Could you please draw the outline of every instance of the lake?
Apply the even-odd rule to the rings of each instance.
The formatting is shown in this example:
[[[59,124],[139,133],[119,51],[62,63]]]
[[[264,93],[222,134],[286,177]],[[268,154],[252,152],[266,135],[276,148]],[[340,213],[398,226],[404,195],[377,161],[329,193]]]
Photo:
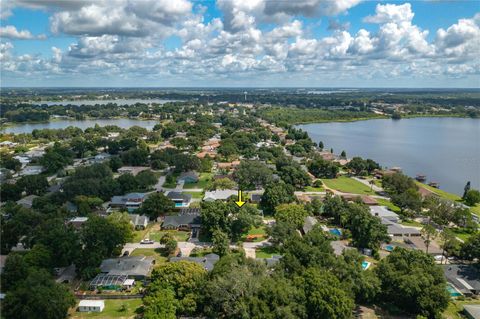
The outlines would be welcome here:
[[[440,188],[449,192],[461,195],[467,181],[471,181],[472,188],[480,189],[480,119],[458,118],[416,118],[411,119],[392,120],[386,119],[350,122],[316,123],[296,126],[307,132],[315,142],[323,141],[325,149],[333,148],[335,153],[339,154],[342,150],[346,151],[348,158],[359,156],[377,161],[380,165],[389,167],[400,166],[405,174],[414,177],[418,174],[425,174],[428,181],[435,181],[440,184]]]
[[[12,134],[31,133],[35,129],[63,129],[70,126],[80,127],[83,130],[90,127],[94,127],[97,123],[100,126],[115,125],[126,129],[135,126],[140,126],[150,130],[159,122],[155,120],[143,120],[120,118],[118,119],[76,120],[57,120],[43,123],[21,124],[12,125],[0,130],[1,133],[14,133]]]
[[[54,101],[49,101],[31,102],[32,104],[41,105],[45,104],[49,106],[56,105],[73,105],[77,106],[86,105],[105,105],[111,103],[115,103],[118,105],[133,105],[138,103],[147,104],[154,104],[152,103],[160,104],[164,104],[170,102],[177,102],[181,100],[157,99],[106,99],[104,100],[76,100]]]

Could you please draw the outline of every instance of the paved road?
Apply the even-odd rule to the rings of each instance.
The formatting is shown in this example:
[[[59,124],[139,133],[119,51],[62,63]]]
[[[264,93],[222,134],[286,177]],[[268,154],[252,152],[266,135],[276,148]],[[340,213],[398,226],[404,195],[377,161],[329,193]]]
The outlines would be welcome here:
[[[165,183],[166,177],[165,175],[161,175],[158,180],[158,181],[155,185],[155,187],[154,185],[156,191],[161,191],[164,183]]]

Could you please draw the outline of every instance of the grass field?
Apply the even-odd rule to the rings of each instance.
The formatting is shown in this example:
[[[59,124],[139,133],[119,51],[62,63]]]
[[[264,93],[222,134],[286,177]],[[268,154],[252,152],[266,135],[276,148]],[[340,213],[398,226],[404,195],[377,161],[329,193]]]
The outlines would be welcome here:
[[[153,226],[153,224],[149,224],[145,230],[135,230],[133,233],[134,236],[132,241],[136,243],[141,241],[150,230]]]
[[[424,226],[422,224],[418,222],[413,220],[408,220],[410,221],[401,221],[401,224],[405,226],[422,227]]]
[[[278,255],[279,253],[275,248],[271,246],[266,246],[268,247],[262,247],[256,250],[256,257],[259,258],[270,258],[274,255]]]
[[[327,187],[341,192],[358,194],[363,195],[370,195],[375,193],[369,189],[371,188],[349,177],[342,176],[334,179],[322,179],[322,181]]]
[[[180,241],[185,241],[189,238],[190,232],[182,231],[171,230],[167,231],[153,230],[149,232],[149,239],[150,239],[157,242],[167,233],[171,233],[175,239],[175,240]]]
[[[450,229],[455,233],[456,236],[464,241],[465,241],[473,235],[473,233],[466,232],[466,231],[461,228],[454,228]]]
[[[420,187],[422,187],[428,190],[433,192],[439,196],[446,199],[454,201],[461,201],[461,197],[455,194],[449,193],[440,189],[435,188],[430,186],[416,181],[416,184]]]
[[[253,228],[249,230],[249,231],[242,234],[241,239],[243,241],[247,241],[246,239],[248,235],[262,235],[263,237],[256,238],[256,239],[251,242],[258,242],[263,240],[267,238],[267,236],[268,236],[266,232],[265,227],[259,227],[257,228]]]
[[[308,186],[306,187],[305,187],[304,191],[307,192],[322,192],[326,190],[322,187],[318,187]]]
[[[143,248],[138,248],[134,250],[133,250],[130,256],[143,256],[154,257],[156,262],[156,265],[166,262],[168,260],[167,257],[162,256],[162,252],[161,249]]]
[[[142,299],[120,299],[118,300],[105,300],[105,307],[103,311],[98,313],[94,312],[77,312],[75,307],[70,313],[69,318],[76,319],[99,318],[103,318],[108,319],[112,318],[123,319],[127,319],[134,318],[137,314],[141,312]],[[122,305],[124,305],[123,310],[122,309]]]
[[[390,201],[386,199],[378,198],[376,198],[376,199],[379,204],[379,205],[389,207],[387,208],[394,212],[400,212],[400,208],[395,205]]]
[[[189,194],[192,195],[192,198],[197,199],[202,199],[204,195],[203,192],[186,191],[182,192],[185,194]]]
[[[448,307],[444,313],[443,314],[442,318],[447,319],[460,319],[467,318],[460,313],[464,310],[463,309],[464,305],[469,304],[475,304],[480,305],[480,300],[477,300],[472,299],[468,300],[461,300],[463,301],[458,300],[452,301],[450,302]]]
[[[203,189],[206,187],[208,183],[211,179],[213,175],[212,173],[201,173],[199,177],[199,181],[196,183],[185,183],[184,185],[184,189],[199,188]]]

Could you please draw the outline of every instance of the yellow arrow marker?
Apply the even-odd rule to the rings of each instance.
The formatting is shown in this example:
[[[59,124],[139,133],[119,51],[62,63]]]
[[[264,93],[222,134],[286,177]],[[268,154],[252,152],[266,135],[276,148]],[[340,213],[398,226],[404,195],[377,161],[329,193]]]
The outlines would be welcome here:
[[[238,207],[241,208],[245,203],[242,199],[242,191],[240,190],[238,190],[238,200],[235,202]]]

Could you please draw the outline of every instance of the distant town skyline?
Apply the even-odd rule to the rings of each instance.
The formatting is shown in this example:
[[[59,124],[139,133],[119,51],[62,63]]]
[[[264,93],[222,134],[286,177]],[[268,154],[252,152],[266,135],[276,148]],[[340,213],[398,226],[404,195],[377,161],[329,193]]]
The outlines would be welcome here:
[[[0,55],[2,87],[303,87],[332,88],[336,87],[469,88],[480,88],[480,1],[372,1],[350,0],[329,1],[321,0],[278,1],[260,0],[177,1],[161,0],[117,0],[109,1],[75,0],[64,1],[50,0],[1,0]]]

